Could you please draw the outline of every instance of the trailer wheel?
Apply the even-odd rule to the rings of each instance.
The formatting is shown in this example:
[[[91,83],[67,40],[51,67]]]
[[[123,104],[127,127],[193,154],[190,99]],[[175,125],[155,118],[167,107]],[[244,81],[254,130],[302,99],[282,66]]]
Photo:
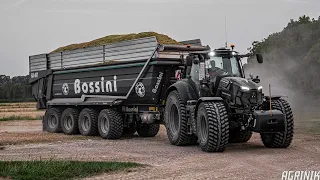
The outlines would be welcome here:
[[[61,131],[60,121],[61,117],[61,110],[57,108],[51,108],[47,110],[45,114],[44,121],[46,128],[45,128],[47,132],[54,133],[62,132]]]
[[[186,115],[186,107],[177,91],[173,91],[171,92],[170,92],[167,98],[165,110],[164,120],[168,138],[171,144],[179,146],[194,144],[196,142],[196,138],[192,135],[188,134],[188,121]]]
[[[221,102],[204,102],[199,105],[197,116],[197,133],[199,140],[199,144],[202,150],[206,152],[223,152],[225,149],[229,139],[229,127],[228,116],[227,111],[225,105]]]
[[[85,136],[93,136],[98,134],[98,127],[97,129],[98,121],[97,123],[98,114],[96,110],[90,108],[86,108],[82,110],[79,115],[78,124],[80,134],[84,135]]]
[[[157,135],[159,131],[160,127],[160,125],[158,124],[140,124],[139,126],[138,124],[137,130],[137,134],[138,132],[139,136],[144,137],[153,137]]]
[[[100,112],[98,120],[98,128],[100,136],[105,139],[119,139],[123,133],[123,125],[124,125],[122,117],[120,113],[114,110],[110,109],[105,109]]]
[[[285,130],[284,132],[272,133],[260,133],[263,144],[267,147],[274,148],[287,148],[291,143],[293,138],[294,130],[294,121],[293,114],[291,108],[289,104],[286,100],[281,99],[277,99],[275,100],[271,100],[272,108],[281,111],[285,116]]]
[[[64,110],[61,117],[61,127],[63,132],[68,135],[78,134],[79,133],[78,122],[79,114],[79,110],[75,108],[68,108]]]
[[[230,129],[229,139],[229,143],[243,143],[249,141],[252,136],[253,132],[251,131],[241,131],[240,129],[236,129],[232,131]]]

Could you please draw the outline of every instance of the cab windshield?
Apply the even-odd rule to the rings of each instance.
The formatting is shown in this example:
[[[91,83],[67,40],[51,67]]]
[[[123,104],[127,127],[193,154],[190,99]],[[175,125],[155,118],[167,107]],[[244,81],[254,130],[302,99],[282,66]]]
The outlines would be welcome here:
[[[227,57],[221,57],[213,56],[209,58],[211,59],[206,60],[206,67],[207,71],[211,76],[224,75],[231,75],[237,77],[241,77],[241,70],[238,63],[237,59],[234,57],[229,58]]]

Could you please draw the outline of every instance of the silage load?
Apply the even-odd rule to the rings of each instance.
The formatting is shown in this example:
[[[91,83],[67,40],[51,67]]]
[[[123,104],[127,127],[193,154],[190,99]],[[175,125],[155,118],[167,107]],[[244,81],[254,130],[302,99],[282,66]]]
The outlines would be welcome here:
[[[115,43],[123,41],[136,39],[148,37],[155,36],[159,44],[180,44],[175,40],[166,35],[157,33],[155,32],[140,32],[142,33],[137,33],[117,35],[111,35],[107,36],[97,39],[93,40],[93,41],[76,44],[73,44],[61,47],[53,51],[54,52],[68,51],[78,49],[95,46],[100,46],[102,45]]]

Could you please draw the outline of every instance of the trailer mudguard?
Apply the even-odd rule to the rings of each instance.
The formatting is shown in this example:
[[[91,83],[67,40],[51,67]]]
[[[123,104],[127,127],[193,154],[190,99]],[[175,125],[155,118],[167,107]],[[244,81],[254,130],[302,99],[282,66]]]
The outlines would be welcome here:
[[[187,104],[187,101],[190,100],[197,100],[199,98],[197,94],[192,87],[188,81],[189,80],[181,80],[171,85],[168,89],[166,93],[166,96],[168,96],[171,91],[176,90],[178,91],[182,100],[184,104]]]

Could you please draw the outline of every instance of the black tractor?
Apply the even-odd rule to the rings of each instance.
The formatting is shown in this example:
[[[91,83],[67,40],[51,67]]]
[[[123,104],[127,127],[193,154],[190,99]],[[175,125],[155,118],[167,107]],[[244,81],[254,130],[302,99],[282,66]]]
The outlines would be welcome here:
[[[198,143],[203,151],[210,152],[221,152],[225,150],[228,143],[243,143],[248,141],[254,132],[260,133],[263,144],[267,147],[274,148],[286,148],[291,144],[293,137],[293,127],[294,129],[293,115],[290,106],[287,101],[278,96],[265,95],[263,92],[263,87],[259,85],[260,79],[256,77],[245,78],[242,62],[242,58],[252,56],[250,55],[241,55],[234,50],[234,45],[231,49],[223,48],[207,51],[191,52],[185,59],[185,66],[183,69],[184,78],[171,85],[167,92],[167,97],[165,105],[164,121],[167,131],[168,138],[171,144],[179,146],[190,145]],[[256,56],[258,63],[263,63],[263,58],[259,53]]]

